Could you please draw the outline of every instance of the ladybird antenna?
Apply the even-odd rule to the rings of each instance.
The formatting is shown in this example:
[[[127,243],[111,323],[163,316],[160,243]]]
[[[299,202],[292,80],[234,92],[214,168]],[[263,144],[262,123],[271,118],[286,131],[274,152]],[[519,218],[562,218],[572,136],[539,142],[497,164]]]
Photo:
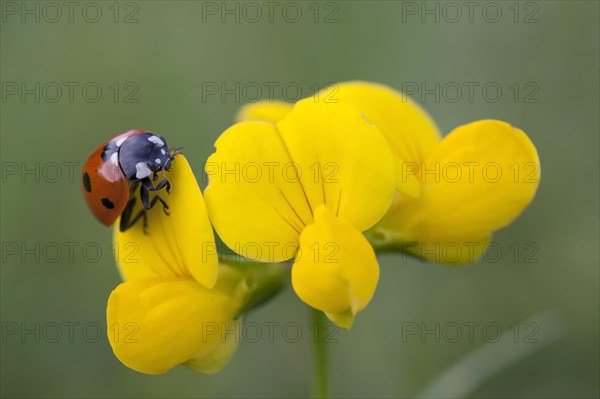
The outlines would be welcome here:
[[[170,152],[170,157],[173,158],[177,155],[178,155],[183,153],[182,148],[183,147],[174,147]]]

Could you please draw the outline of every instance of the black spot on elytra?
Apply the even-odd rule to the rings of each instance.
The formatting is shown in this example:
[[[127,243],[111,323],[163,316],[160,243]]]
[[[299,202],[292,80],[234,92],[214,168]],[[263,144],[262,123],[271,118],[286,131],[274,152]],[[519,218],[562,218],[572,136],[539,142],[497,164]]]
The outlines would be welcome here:
[[[101,201],[103,206],[104,206],[108,209],[112,209],[114,208],[114,204],[107,198],[102,198]]]
[[[90,178],[89,174],[86,171],[83,175],[83,185],[86,191],[90,193],[91,193],[92,190]]]

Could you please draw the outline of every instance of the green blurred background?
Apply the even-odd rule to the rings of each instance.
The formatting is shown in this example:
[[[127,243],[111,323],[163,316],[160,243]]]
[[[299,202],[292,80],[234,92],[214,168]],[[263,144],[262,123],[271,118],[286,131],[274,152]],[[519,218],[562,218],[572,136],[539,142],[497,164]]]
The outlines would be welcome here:
[[[598,1],[475,2],[472,15],[465,3],[383,1],[238,3],[234,2],[167,1],[46,3],[2,1],[1,46],[1,232],[2,250],[1,281],[1,397],[303,397],[310,393],[312,335],[310,313],[290,289],[247,317],[249,322],[299,323],[303,336],[295,343],[277,329],[272,343],[264,333],[258,343],[243,342],[227,368],[213,376],[199,375],[181,366],[162,376],[142,375],[124,367],[113,355],[105,337],[105,307],[108,294],[120,281],[111,255],[111,232],[92,219],[81,197],[78,170],[91,150],[108,137],[132,128],[148,129],[167,136],[171,144],[181,145],[198,176],[217,136],[231,124],[237,108],[258,97],[283,99],[307,96],[330,82],[360,79],[384,83],[396,88],[420,88],[412,97],[426,107],[445,133],[460,124],[483,118],[500,118],[526,131],[538,148],[542,164],[542,181],[535,201],[517,221],[494,236],[503,253],[457,269],[391,255],[381,256],[382,275],[374,300],[358,318],[352,332],[337,332],[331,345],[333,397],[409,397],[438,390],[439,375],[449,372],[452,387],[475,385],[468,397],[598,397],[599,393],[599,191],[599,5]],[[496,329],[482,330],[484,325],[500,326],[506,336],[495,344]],[[471,341],[464,323],[480,322]],[[451,322],[460,324],[462,336],[455,342]],[[423,329],[434,329],[440,325],[439,343],[434,334],[421,335]],[[439,98],[421,91],[439,85]],[[468,98],[467,82],[475,83],[474,98]],[[474,382],[480,373],[491,374],[480,383]],[[417,326],[419,333],[406,335],[408,327]],[[223,88],[232,89],[239,95],[223,94]],[[62,97],[57,99],[56,86],[62,87]],[[95,326],[103,326],[97,340]],[[456,84],[465,90],[457,97]],[[73,323],[73,338],[66,323]]]

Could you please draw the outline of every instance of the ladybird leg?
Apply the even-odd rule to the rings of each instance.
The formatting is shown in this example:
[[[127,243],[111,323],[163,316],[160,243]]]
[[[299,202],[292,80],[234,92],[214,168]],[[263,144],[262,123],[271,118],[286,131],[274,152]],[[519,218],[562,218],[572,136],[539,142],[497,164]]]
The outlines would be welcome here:
[[[134,218],[129,221],[123,219],[122,215],[120,226],[120,231],[123,232],[125,231],[137,223],[137,222],[141,217],[143,220],[143,233],[147,235],[147,215],[146,210],[142,209]]]
[[[158,191],[166,187],[168,193],[170,191],[172,186],[170,182],[167,178],[163,176],[163,180],[156,185],[153,191]]]
[[[154,187],[150,181],[146,182],[147,179],[143,179],[145,180],[142,180],[143,185],[140,185],[140,196],[143,206],[148,211],[151,207],[150,203],[150,199],[148,185],[150,185],[153,189]]]
[[[133,210],[136,202],[135,198],[132,198],[127,202],[126,206],[121,214],[120,223],[120,231],[123,232],[126,230],[130,223]]]
[[[144,181],[141,182],[145,183],[140,186],[140,195],[144,208],[147,210],[151,209],[156,203],[160,201],[163,206],[163,210],[166,215],[169,215],[169,208],[167,204],[161,197],[157,195],[150,201],[150,191]],[[155,188],[154,186],[151,187]]]
[[[171,194],[172,184],[168,178],[163,175],[163,179],[161,183],[164,182],[165,182],[166,190],[167,194]]]
[[[162,189],[162,188],[166,186],[166,184],[163,179],[155,186],[151,179],[147,177],[139,181],[143,182],[142,183],[142,186],[148,191],[158,191]]]
[[[124,210],[121,215],[120,224],[119,228],[122,233],[131,227],[141,218],[143,218],[143,228],[144,234],[147,234],[147,218],[145,210],[141,210],[136,216],[132,218],[133,211],[135,206],[136,200],[135,198],[131,198],[128,202]]]
[[[160,196],[156,195],[153,199],[151,205],[153,205],[158,201],[160,201],[163,206],[163,210],[166,215],[168,215],[170,214],[169,207],[165,200],[163,200]]]
[[[165,187],[166,187],[167,194],[171,194],[172,184],[168,178],[163,174],[162,179],[155,188],[157,189],[155,190],[159,190]]]
[[[157,202],[160,202],[162,204],[164,213],[168,216],[170,214],[169,209],[169,207],[165,200],[160,197],[160,196],[157,195],[153,197],[151,201],[144,205],[144,207],[148,206],[146,209],[148,210],[152,208],[156,205]]]
[[[143,184],[141,186],[145,188],[141,189],[143,188],[140,189],[140,193],[142,193],[142,190],[151,191],[156,191],[156,189],[149,177],[144,178],[139,181]]]
[[[161,181],[155,186],[153,184],[150,180],[149,178],[142,179],[141,181],[147,190],[152,192],[159,191],[164,188],[166,187],[166,190],[169,195],[170,193],[172,188],[172,184],[163,174],[162,178],[163,177]]]

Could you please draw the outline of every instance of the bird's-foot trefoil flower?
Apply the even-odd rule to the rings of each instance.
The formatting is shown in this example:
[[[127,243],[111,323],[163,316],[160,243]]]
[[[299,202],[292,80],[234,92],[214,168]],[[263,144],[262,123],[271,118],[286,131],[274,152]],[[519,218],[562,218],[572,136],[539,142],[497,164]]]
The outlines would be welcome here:
[[[207,161],[206,170],[210,183],[204,193],[211,221],[222,240],[232,249],[244,256],[263,262],[276,262],[295,259],[291,274],[293,288],[300,298],[309,305],[324,312],[334,322],[343,327],[350,327],[356,314],[365,308],[373,296],[378,281],[379,269],[373,248],[361,233],[374,225],[387,211],[394,195],[395,179],[393,156],[381,131],[357,110],[342,104],[327,104],[309,99],[300,102],[277,123],[270,122],[270,112],[281,115],[288,107],[283,104],[277,109],[266,107],[266,115],[255,111],[251,117],[255,121],[238,123],[225,131],[215,143],[216,151]]]
[[[474,261],[482,254],[494,232],[515,220],[532,200],[538,187],[540,175],[540,161],[535,147],[524,132],[504,122],[493,120],[482,120],[457,127],[442,139],[437,126],[425,111],[405,95],[383,85],[364,82],[348,82],[335,85],[314,97],[327,98],[358,110],[384,134],[393,153],[396,173],[397,194],[389,211],[374,227],[365,233],[376,249],[408,252],[424,259],[443,263],[460,264]],[[286,108],[290,113],[291,105],[278,102],[272,103],[260,102],[242,108],[237,117],[241,120],[267,120],[276,121],[284,118]]]
[[[111,293],[107,307],[107,320],[110,343],[117,358],[127,366],[141,372],[153,374],[163,373],[180,364],[205,373],[216,372],[225,365],[236,349],[238,343],[234,335],[224,333],[240,327],[240,312],[258,291],[266,292],[261,287],[267,279],[271,288],[276,286],[280,273],[266,266],[257,265],[251,269],[219,262],[212,230],[201,193],[191,169],[182,154],[175,158],[172,170],[168,175],[173,185],[168,201],[170,211],[168,216],[159,205],[147,211],[148,225],[146,234],[140,222],[123,232],[115,228],[115,241],[119,248],[134,247],[134,252],[129,256],[117,259],[120,272],[125,281]]]

